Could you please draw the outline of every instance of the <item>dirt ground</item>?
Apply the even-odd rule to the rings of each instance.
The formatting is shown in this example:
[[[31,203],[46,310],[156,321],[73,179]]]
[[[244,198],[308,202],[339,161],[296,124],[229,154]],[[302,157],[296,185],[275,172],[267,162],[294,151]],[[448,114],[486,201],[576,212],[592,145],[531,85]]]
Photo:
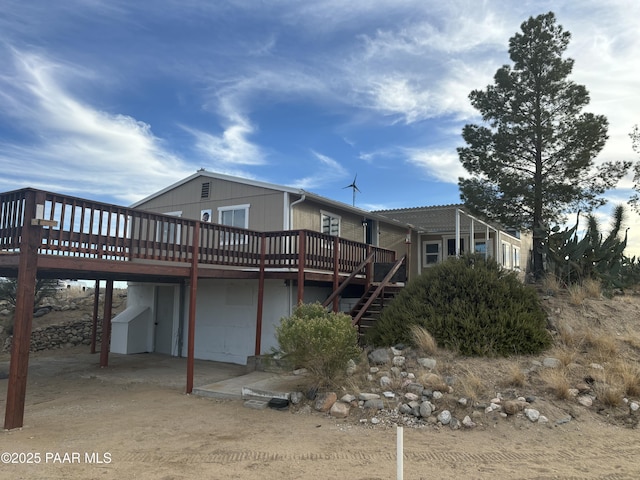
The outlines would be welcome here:
[[[172,480],[196,478],[227,479],[268,479],[335,478],[352,480],[397,478],[397,431],[395,427],[366,424],[353,420],[338,420],[316,412],[247,409],[241,400],[220,400],[184,394],[185,360],[148,354],[139,356],[111,356],[109,368],[100,369],[98,356],[88,354],[88,346],[31,354],[24,428],[0,433],[0,479],[119,479],[123,478]],[[572,405],[573,420],[563,425],[532,423],[525,419],[495,417],[480,422],[475,429],[454,430],[429,426],[403,429],[403,473],[405,479],[640,479],[640,434],[638,429],[606,420],[607,413]],[[640,322],[640,301],[567,308],[561,303],[549,305],[555,321],[587,322],[618,335],[634,353],[640,348],[640,342],[630,341]],[[215,375],[240,375],[241,367],[196,361],[195,386],[215,380]],[[0,411],[5,411],[7,379],[0,380]],[[9,354],[0,355],[0,373],[8,371]],[[569,411],[567,405],[549,401],[561,412]],[[495,364],[485,372],[501,370]],[[477,373],[485,368],[476,363]]]

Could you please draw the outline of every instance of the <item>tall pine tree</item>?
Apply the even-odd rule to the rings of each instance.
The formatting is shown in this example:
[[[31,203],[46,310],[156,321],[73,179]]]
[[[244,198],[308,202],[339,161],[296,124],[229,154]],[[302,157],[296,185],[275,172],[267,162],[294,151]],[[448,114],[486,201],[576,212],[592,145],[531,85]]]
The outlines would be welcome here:
[[[482,90],[473,90],[470,95],[471,104],[482,114],[484,125],[465,125],[462,134],[467,146],[458,149],[459,159],[472,177],[459,179],[462,200],[471,211],[509,227],[533,232],[533,269],[537,279],[544,273],[542,252],[549,224],[563,221],[567,212],[579,210],[588,211],[605,203],[601,195],[616,184],[629,168],[629,162],[607,162],[595,165],[594,159],[606,144],[608,123],[606,117],[581,111],[590,101],[586,88],[568,79],[574,64],[574,60],[562,58],[571,37],[556,21],[555,14],[550,13],[530,18],[521,25],[521,33],[517,33],[509,40],[509,54],[514,66],[505,65],[496,72],[493,84]]]

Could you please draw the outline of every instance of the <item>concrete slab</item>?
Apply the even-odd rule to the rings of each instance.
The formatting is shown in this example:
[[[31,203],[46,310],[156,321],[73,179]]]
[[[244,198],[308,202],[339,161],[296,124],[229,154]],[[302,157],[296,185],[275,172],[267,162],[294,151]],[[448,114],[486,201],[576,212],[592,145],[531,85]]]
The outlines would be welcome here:
[[[213,383],[193,388],[193,393],[197,395],[216,398],[237,399],[262,399],[279,398],[288,399],[291,392],[300,391],[304,388],[304,378],[300,376],[286,375],[270,372],[255,371],[244,375],[226,379]]]

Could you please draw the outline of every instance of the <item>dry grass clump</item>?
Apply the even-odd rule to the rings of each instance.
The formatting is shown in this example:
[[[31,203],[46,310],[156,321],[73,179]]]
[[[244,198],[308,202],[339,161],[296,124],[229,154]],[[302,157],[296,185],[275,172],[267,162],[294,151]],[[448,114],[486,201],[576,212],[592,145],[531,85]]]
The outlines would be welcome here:
[[[565,400],[569,399],[571,397],[570,390],[571,386],[566,369],[560,368],[546,368],[539,373],[539,377],[543,382],[548,390],[550,390],[558,399]]]
[[[542,287],[545,293],[549,295],[557,295],[562,289],[562,285],[557,276],[551,274],[547,274],[542,281]]]
[[[568,289],[569,297],[569,301],[572,305],[577,306],[582,305],[587,297],[586,291],[581,285],[575,284],[571,284]]]
[[[621,387],[610,384],[606,382],[600,382],[595,384],[593,389],[597,399],[604,405],[610,407],[615,407],[619,406],[623,403],[623,399],[624,395]]]
[[[576,334],[573,328],[571,328],[568,324],[564,323],[560,323],[556,330],[558,335],[557,340],[560,344],[566,347],[576,347],[582,342],[582,337]]]
[[[602,286],[600,281],[594,279],[588,278],[583,283],[583,289],[587,297],[597,299],[601,298],[602,294]]]
[[[620,382],[620,387],[623,393],[629,396],[636,397],[640,397],[640,369],[637,364],[633,364],[621,360],[612,365],[611,375],[616,377]]]
[[[590,331],[585,334],[584,341],[590,352],[599,362],[608,362],[615,361],[619,352],[619,347],[616,338],[610,335],[604,334],[598,335]]]
[[[507,374],[506,383],[508,385],[516,387],[522,387],[526,385],[526,381],[527,379],[524,371],[516,364],[513,364],[509,366]]]
[[[462,393],[472,404],[477,403],[480,398],[482,398],[485,392],[485,383],[480,376],[473,372],[467,370],[467,372],[460,378],[460,385]]]
[[[432,355],[436,353],[438,348],[436,342],[428,330],[421,326],[416,324],[410,326],[412,337],[414,346],[419,350],[427,354]]]

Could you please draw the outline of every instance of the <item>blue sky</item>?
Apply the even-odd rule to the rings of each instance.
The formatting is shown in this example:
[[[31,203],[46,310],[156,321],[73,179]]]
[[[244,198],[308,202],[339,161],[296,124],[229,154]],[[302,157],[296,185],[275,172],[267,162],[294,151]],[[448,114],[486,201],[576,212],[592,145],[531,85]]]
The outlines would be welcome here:
[[[589,111],[608,116],[610,138],[599,160],[637,159],[628,136],[634,124],[640,123],[640,2],[611,0],[592,1],[422,0],[230,1],[196,0],[121,1],[117,0],[4,0],[0,17],[0,145],[0,192],[29,186],[112,203],[127,205],[202,169],[301,188],[351,204],[349,185],[357,173],[357,206],[368,210],[459,202],[457,178],[465,173],[456,156],[463,124],[481,121],[467,98],[471,90],[486,87],[501,64],[509,63],[508,40],[528,17],[552,10],[572,38],[567,55],[575,60],[573,80],[585,85],[592,96]],[[632,192],[630,176],[606,196],[614,203],[626,202]],[[630,253],[640,254],[640,222],[636,214],[628,216],[632,239]]]

